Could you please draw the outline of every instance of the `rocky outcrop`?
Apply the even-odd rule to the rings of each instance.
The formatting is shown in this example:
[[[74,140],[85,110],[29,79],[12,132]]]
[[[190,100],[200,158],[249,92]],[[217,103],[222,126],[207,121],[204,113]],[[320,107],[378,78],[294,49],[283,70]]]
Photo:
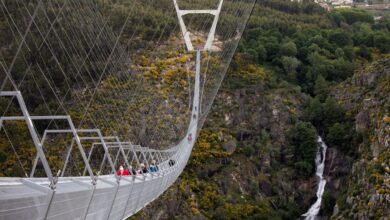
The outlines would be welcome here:
[[[364,140],[359,147],[358,157],[353,164],[350,175],[346,184],[342,187],[347,192],[340,196],[334,209],[332,219],[387,219],[390,215],[390,123],[388,119],[390,112],[390,58],[386,57],[367,66],[360,72],[356,73],[352,79],[342,84],[335,90],[334,94],[338,99],[351,114],[355,114],[356,129],[362,136]],[[339,185],[336,179],[331,180],[333,186]],[[336,170],[344,171],[341,165]]]
[[[337,195],[341,190],[344,186],[341,184],[345,182],[345,178],[349,173],[351,169],[351,168],[346,159],[345,155],[335,148],[328,148],[326,158],[324,175],[327,181],[327,185],[326,187],[328,192],[333,196],[337,197]]]
[[[362,111],[358,113],[356,117],[356,131],[362,133],[368,131],[370,124],[370,117],[369,113],[365,111]]]
[[[289,144],[286,135],[291,127],[297,122],[302,114],[302,107],[307,98],[297,89],[292,88],[274,89],[264,89],[264,85],[247,88],[222,89],[215,102],[202,132],[194,149],[189,163],[179,181],[172,186],[162,198],[150,205],[159,209],[145,209],[136,217],[168,219],[176,218],[181,219],[213,219],[222,218],[218,215],[227,215],[231,212],[231,219],[235,219],[241,215],[241,220],[256,215],[250,212],[269,213],[264,216],[271,216],[276,213],[280,216],[299,217],[301,211],[308,208],[316,191],[316,178],[308,178],[296,174],[293,161],[294,153],[294,147]],[[206,129],[210,131],[209,137],[215,137],[202,144],[200,140]],[[214,149],[220,145],[221,150],[225,153],[221,159]],[[173,205],[180,207],[180,212],[172,208]],[[223,85],[229,85],[229,75]],[[173,202],[168,198],[179,198]],[[211,150],[205,150],[207,145]],[[162,206],[165,210],[160,210]]]

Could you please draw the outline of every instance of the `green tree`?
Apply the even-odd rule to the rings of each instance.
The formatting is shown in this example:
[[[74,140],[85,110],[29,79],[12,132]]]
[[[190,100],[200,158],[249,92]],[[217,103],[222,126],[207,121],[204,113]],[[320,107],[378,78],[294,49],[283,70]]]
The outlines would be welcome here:
[[[290,134],[290,142],[294,147],[295,151],[294,158],[296,167],[298,172],[299,173],[308,177],[312,174],[314,166],[314,161],[317,149],[317,136],[315,128],[310,123],[306,122],[299,122],[291,129]]]
[[[280,48],[280,50],[279,52],[281,56],[286,56],[293,57],[297,55],[297,49],[296,45],[293,41],[290,41],[283,43]]]
[[[326,139],[330,146],[332,146],[336,147],[340,150],[345,153],[349,153],[349,154],[353,155],[357,152],[354,152],[354,146],[357,146],[359,141],[360,137],[358,134],[357,136],[353,127],[354,125],[353,123],[345,122],[339,123],[337,122],[332,125],[328,130],[327,134],[326,135]]]
[[[252,61],[255,62],[258,60],[258,54],[256,50],[254,49],[250,49],[246,52],[248,52],[249,55],[250,53]]]
[[[320,74],[317,78],[317,80],[315,82],[314,89],[314,93],[318,98],[321,101],[325,101],[325,100],[328,95],[329,91],[329,86],[327,82],[323,76],[321,75]]]
[[[352,46],[347,46],[343,48],[343,51],[346,59],[349,59],[347,60],[352,61],[355,57],[354,50]]]
[[[316,98],[310,100],[305,110],[305,119],[312,122],[313,125],[318,128],[322,124],[323,120],[323,113],[322,104],[319,99],[319,98],[316,97]]]
[[[267,58],[267,51],[264,46],[260,45],[256,48],[257,55],[257,59],[258,63],[263,64],[263,63]]]
[[[339,58],[344,58],[345,56],[344,50],[340,48],[337,48],[335,52],[336,57]]]
[[[375,32],[374,36],[373,37],[373,45],[378,48],[381,52],[385,53],[390,52],[390,38],[389,33],[379,32]]]
[[[265,48],[267,52],[267,60],[271,61],[273,59],[277,56],[279,49],[279,42],[277,38],[275,37],[269,37],[264,45]]]
[[[335,44],[339,47],[350,45],[354,44],[353,43],[352,38],[350,33],[342,29],[337,29],[335,30],[330,30],[328,33],[328,38],[331,43]]]
[[[357,45],[364,44],[364,45],[369,46],[373,46],[373,35],[374,35],[370,24],[366,23],[356,23],[352,25],[354,31],[353,36],[353,40],[356,46]]]
[[[328,78],[326,78],[330,81],[342,81],[353,75],[353,73],[355,69],[355,64],[346,60],[343,58],[339,58],[334,60],[333,59],[330,63],[332,66],[332,70],[330,71],[328,71]]]
[[[333,97],[328,97],[322,106],[323,106],[323,113],[322,111],[323,117],[323,121],[322,123],[324,128],[328,129],[331,126],[335,123],[338,122],[343,122],[344,120],[345,112],[343,108],[337,103],[335,98]]]
[[[373,14],[370,12],[363,9],[353,8],[339,8],[330,13],[331,18],[338,24],[339,24],[343,21],[349,23],[347,24],[352,24],[356,22],[363,22],[373,24],[374,22]]]
[[[286,74],[287,74],[287,78],[292,82],[296,82],[296,70],[299,65],[300,65],[300,61],[296,58],[295,57],[291,57],[283,56],[282,58],[282,62],[283,68]]]

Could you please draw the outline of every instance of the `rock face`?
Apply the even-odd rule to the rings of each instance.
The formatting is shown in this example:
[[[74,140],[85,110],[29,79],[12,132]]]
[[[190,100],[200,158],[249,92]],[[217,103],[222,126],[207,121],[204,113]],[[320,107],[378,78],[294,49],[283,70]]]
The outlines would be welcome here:
[[[348,109],[351,114],[356,114],[356,130],[363,136],[363,142],[359,147],[358,157],[353,163],[349,180],[342,187],[347,192],[338,198],[337,204],[334,208],[332,219],[387,219],[390,215],[390,146],[389,142],[390,138],[390,120],[388,120],[390,113],[390,61],[389,56],[385,58],[367,66],[364,71],[355,74],[353,78],[338,87],[334,93],[337,98]],[[330,177],[345,174],[342,164],[332,167],[330,160],[329,167]],[[331,185],[337,189],[337,178],[334,178]],[[336,173],[342,172],[336,175],[331,175],[332,171]]]
[[[368,112],[364,111],[361,111],[357,114],[356,119],[356,128],[357,132],[363,133],[367,131],[369,129],[370,123],[370,116]]]
[[[372,71],[374,72],[367,71],[369,72],[362,72],[359,76],[352,79],[353,84],[360,87],[364,87],[369,86],[377,81],[378,77],[378,72]]]
[[[288,218],[298,218],[303,210],[308,208],[316,191],[316,182],[315,178],[308,179],[297,174],[293,163],[294,147],[289,144],[286,135],[291,127],[297,122],[302,113],[301,107],[306,100],[299,90],[294,88],[274,89],[267,88],[266,81],[251,87],[231,87],[222,89],[215,102],[212,110],[194,148],[190,162],[180,178],[163,197],[154,202],[135,217],[148,219],[247,219],[256,216],[260,219],[264,217],[269,218],[273,216]],[[230,80],[238,80],[228,75],[223,85],[229,85]]]
[[[307,98],[294,88],[271,89],[264,85],[257,85],[252,87],[224,88],[215,103],[196,145],[189,163],[180,179],[160,198],[136,216],[145,219],[219,219],[223,217],[227,219],[247,219],[254,216],[270,218],[274,216],[287,219],[297,218],[314,202],[317,183],[316,177],[307,179],[298,175],[294,168],[294,148],[289,144],[287,134],[289,130],[299,119],[302,114],[302,106]],[[336,148],[330,147],[327,151],[324,175],[327,181],[324,195],[321,215],[334,219],[385,219],[390,213],[390,101],[390,64],[388,58],[372,64],[333,90],[333,94],[355,121],[355,128],[363,139],[355,155],[346,155]],[[329,201],[329,197],[335,198],[334,207],[323,208]],[[229,80],[238,80],[228,75],[224,85],[229,85]]]
[[[334,196],[337,197],[337,193],[341,190],[345,181],[343,177],[347,176],[349,174],[350,170],[351,169],[346,160],[344,155],[338,150],[335,148],[329,148],[327,151],[325,171],[324,172],[324,176],[326,177],[327,183],[327,191],[331,193],[333,197]]]
[[[222,89],[215,103],[202,132],[201,132],[189,163],[180,179],[160,198],[135,217],[150,219],[246,219],[255,216],[265,219],[276,218],[293,219],[298,218],[314,202],[318,181],[315,177],[307,179],[298,175],[294,167],[294,148],[289,144],[287,134],[289,130],[299,119],[302,114],[302,106],[307,98],[294,88],[268,88],[265,83],[261,85],[238,87],[229,87]],[[324,175],[327,181],[324,195],[321,215],[334,219],[385,219],[390,213],[390,62],[388,58],[369,65],[361,72],[356,73],[353,77],[334,89],[332,93],[355,122],[356,131],[361,135],[362,140],[354,155],[346,155],[334,147],[328,147]],[[238,79],[228,75],[224,85],[229,85],[230,80]],[[335,199],[330,203],[330,197]]]

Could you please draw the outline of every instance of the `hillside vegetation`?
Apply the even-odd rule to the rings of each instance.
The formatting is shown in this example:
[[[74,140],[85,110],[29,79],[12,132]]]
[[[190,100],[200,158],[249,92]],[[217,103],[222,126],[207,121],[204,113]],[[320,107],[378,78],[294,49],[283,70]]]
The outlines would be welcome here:
[[[328,12],[312,2],[305,1],[301,3],[281,0],[265,0],[257,2],[236,53],[212,109],[200,134],[186,169],[176,182],[161,196],[130,219],[296,219],[309,208],[315,199],[316,183],[314,158],[317,148],[317,135],[321,135],[329,146],[325,174],[327,181],[321,215],[327,218],[340,219],[384,219],[389,216],[390,130],[390,56],[390,16],[374,21],[372,13],[364,10],[351,8],[338,9]],[[155,10],[139,10],[134,13],[124,31],[120,42],[126,45],[131,58],[136,58],[129,69],[134,68],[138,72],[133,76],[140,81],[127,81],[119,86],[123,89],[133,88],[143,79],[139,87],[139,96],[122,112],[132,112],[125,118],[133,127],[113,123],[106,125],[104,116],[97,120],[99,127],[110,126],[123,132],[144,145],[154,147],[176,141],[186,125],[189,82],[188,77],[193,76],[187,60],[193,57],[185,54],[176,35],[166,30],[163,24],[173,25],[176,17],[172,16],[167,19],[163,12],[171,9],[165,0],[152,5]],[[35,155],[28,137],[23,138],[18,134],[28,132],[22,124],[14,123],[6,135],[2,129],[0,139],[0,176],[24,176]],[[113,32],[118,33],[132,5],[128,0],[102,0],[97,2],[104,15],[108,17]],[[80,104],[85,104],[91,94],[89,90],[84,91],[77,86],[80,82],[74,77],[71,94],[64,101],[68,107],[79,103],[73,97],[81,96]],[[29,91],[27,85],[24,94],[32,113],[41,114],[45,113],[40,95]],[[49,151],[53,156],[49,158],[53,170],[61,167],[63,139],[58,139]],[[58,87],[58,92],[66,92],[68,88],[63,85],[64,79],[54,66],[47,69],[58,77],[52,79]],[[154,56],[148,56],[154,36],[159,36],[159,50],[165,52]],[[107,77],[100,88],[109,90],[121,82]],[[1,35],[2,50],[13,51],[17,45],[8,45],[7,35]],[[25,83],[44,88],[44,78],[28,78]],[[120,106],[129,97],[112,94],[110,102]],[[70,108],[70,113],[76,122],[80,122],[82,113],[80,109]],[[97,112],[105,109],[101,95],[91,109]],[[163,142],[153,142],[150,134],[170,137]],[[10,147],[7,134],[17,146],[17,154]],[[56,99],[45,100],[49,106],[57,107]],[[102,68],[101,59],[93,62],[99,67],[96,72],[100,72]],[[5,109],[6,100],[0,99],[0,110]],[[4,60],[12,60],[12,55],[3,52]],[[51,90],[42,90],[45,96],[52,97]],[[17,60],[18,69],[24,68],[23,61]],[[42,62],[33,59],[35,54],[27,54],[36,63]],[[114,118],[114,112],[109,112],[108,117]],[[127,73],[117,73],[118,79]],[[164,112],[164,118],[154,112]],[[78,59],[77,54],[71,54],[74,60]],[[138,51],[137,57],[132,57],[134,51]],[[0,31],[5,23],[0,22]],[[21,75],[14,73],[17,80]],[[10,113],[18,112],[15,107]],[[229,19],[223,25],[229,26]],[[132,44],[125,44],[131,38]],[[166,99],[169,105],[160,101]],[[165,125],[172,125],[169,131]],[[148,108],[153,103],[154,109]],[[65,56],[63,62],[68,63]],[[195,22],[193,26],[201,25]]]
[[[321,135],[330,147],[325,174],[328,181],[320,215],[336,218],[378,218],[387,216],[389,208],[384,205],[389,193],[389,162],[388,149],[389,129],[386,123],[390,111],[387,78],[389,69],[387,64],[390,41],[390,21],[387,16],[375,22],[370,12],[358,9],[342,9],[326,12],[315,4],[272,0],[258,2],[250,20],[241,43],[206,124],[201,133],[188,166],[176,184],[159,199],[133,218],[189,219],[196,217],[211,219],[295,219],[306,211],[315,198],[316,180],[313,176],[317,134]],[[371,111],[375,118],[370,117],[372,126],[366,128],[371,135],[364,134],[358,128],[359,123],[358,110],[365,101],[361,97],[368,97],[375,94],[380,100]],[[363,88],[349,87],[351,79],[357,79],[363,72],[371,82],[370,86]],[[373,158],[369,149],[370,145],[377,146],[377,158]],[[369,92],[366,96],[359,94],[363,91]],[[375,68],[368,71],[371,62]],[[371,164],[368,168],[360,163]]]

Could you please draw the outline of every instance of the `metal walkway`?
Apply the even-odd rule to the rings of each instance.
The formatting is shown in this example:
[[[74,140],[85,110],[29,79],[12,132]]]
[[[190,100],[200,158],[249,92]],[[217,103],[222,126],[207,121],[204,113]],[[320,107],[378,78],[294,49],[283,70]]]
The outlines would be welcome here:
[[[44,133],[73,132],[73,139],[81,152],[86,166],[86,170],[90,175],[79,177],[65,177],[52,175],[45,158],[43,151],[39,153],[46,135],[40,140],[32,135],[38,150],[38,156],[43,163],[48,178],[34,178],[34,168],[30,178],[0,178],[0,219],[11,219],[15,220],[22,219],[109,219],[124,219],[134,214],[159,196],[174,182],[183,170],[188,160],[195,142],[195,137],[198,127],[199,102],[200,98],[200,59],[201,53],[198,49],[196,53],[196,70],[194,92],[191,119],[186,135],[177,145],[167,150],[154,150],[121,142],[115,137],[103,137],[99,130],[75,130],[71,120],[69,116],[51,116],[58,120],[69,120],[70,130],[48,130]],[[142,155],[145,160],[156,158],[159,172],[128,176],[117,176],[114,169],[113,174],[109,175],[94,176],[89,165],[89,159],[85,153],[82,144],[82,139],[96,139],[97,143],[103,145],[106,152],[103,161],[107,159],[113,169],[117,159],[113,160],[107,152],[109,147],[118,147],[121,154],[126,156],[125,163],[129,168],[129,152],[136,153],[132,155]],[[47,117],[30,117],[27,110],[22,117],[0,117],[0,124],[6,120],[25,120],[31,130],[35,130],[32,120],[41,120]],[[20,106],[24,104],[19,92],[1,92],[1,96],[17,96]],[[79,133],[96,133],[98,136],[80,137]],[[174,165],[170,164],[170,160],[174,161]],[[92,147],[88,155],[92,154]]]

